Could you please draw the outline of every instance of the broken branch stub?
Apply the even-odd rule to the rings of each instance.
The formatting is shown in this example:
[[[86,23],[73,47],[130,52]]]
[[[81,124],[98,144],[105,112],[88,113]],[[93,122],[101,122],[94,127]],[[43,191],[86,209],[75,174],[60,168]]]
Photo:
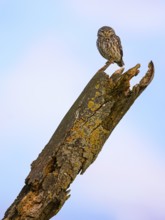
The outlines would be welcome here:
[[[98,71],[90,81],[84,90],[68,112],[60,124],[50,140],[38,157],[32,164],[31,171],[26,179],[24,186],[17,198],[7,211],[4,218],[5,220],[14,219],[27,219],[48,220],[58,212],[64,203],[69,197],[69,192],[68,188],[75,178],[78,173],[83,173],[97,157],[107,139],[115,127],[131,106],[136,99],[150,83],[154,75],[154,66],[151,60],[148,70],[146,74],[137,85],[130,89],[130,80],[139,73],[139,64],[123,73],[124,69],[122,68],[118,70],[109,77],[104,71],[107,67],[106,65]]]

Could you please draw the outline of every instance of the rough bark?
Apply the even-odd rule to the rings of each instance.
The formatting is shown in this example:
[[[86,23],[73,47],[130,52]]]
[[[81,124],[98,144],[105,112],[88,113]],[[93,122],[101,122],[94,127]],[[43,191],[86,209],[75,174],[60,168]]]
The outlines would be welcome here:
[[[64,118],[46,146],[35,161],[31,164],[31,171],[25,181],[25,185],[16,199],[6,212],[4,219],[7,220],[28,220],[32,219],[41,220],[48,220],[58,212],[64,203],[70,196],[68,188],[78,174],[83,173],[97,157],[107,139],[115,127],[137,98],[150,83],[154,74],[154,67],[151,61],[148,66],[149,67],[147,72],[140,82],[131,89],[130,88],[130,80],[139,73],[139,64],[123,73],[124,69],[122,68],[113,73],[110,77],[104,72],[108,65],[108,63],[96,73]]]

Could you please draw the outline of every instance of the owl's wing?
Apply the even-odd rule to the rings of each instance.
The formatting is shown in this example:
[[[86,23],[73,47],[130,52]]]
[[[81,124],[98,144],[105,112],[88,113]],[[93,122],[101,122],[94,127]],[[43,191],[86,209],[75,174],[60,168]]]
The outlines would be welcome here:
[[[116,35],[116,41],[117,39],[118,48],[120,49],[120,53],[122,57],[123,55],[123,51],[120,38],[118,38],[120,37]]]

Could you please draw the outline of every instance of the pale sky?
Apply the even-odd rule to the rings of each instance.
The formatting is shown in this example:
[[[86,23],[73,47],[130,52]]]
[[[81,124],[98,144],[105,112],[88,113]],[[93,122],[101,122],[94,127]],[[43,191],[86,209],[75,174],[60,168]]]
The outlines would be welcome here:
[[[114,130],[94,164],[88,168],[84,175],[79,175],[71,186],[71,197],[57,215],[51,219],[84,220],[161,220],[165,219],[165,138],[163,134],[165,130],[164,107],[165,109],[164,86],[165,76],[163,68],[165,63],[164,58],[165,45],[164,41],[165,35],[165,4],[164,0],[142,1],[120,0],[114,1],[104,0],[100,1],[74,0],[56,2],[52,0],[46,1],[19,0],[11,1],[0,0],[0,101],[1,105],[0,124],[0,137],[1,141],[0,154],[0,173],[1,177],[0,198],[0,219],[19,193],[30,170],[30,165],[35,159],[49,140],[62,119],[88,82],[97,71],[105,62],[98,52],[96,46],[96,36],[98,28],[105,25],[113,27],[121,39],[124,53],[125,70],[141,62],[140,74],[132,82],[137,83],[147,70],[148,63],[153,60],[155,67],[155,77],[152,83],[136,101],[132,107]],[[113,65],[106,72],[110,74],[117,69],[117,65]]]

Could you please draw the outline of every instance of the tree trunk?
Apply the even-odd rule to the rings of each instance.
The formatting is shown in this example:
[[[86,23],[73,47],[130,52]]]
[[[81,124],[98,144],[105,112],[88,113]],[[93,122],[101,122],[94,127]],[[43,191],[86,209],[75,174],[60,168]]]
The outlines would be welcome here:
[[[130,79],[138,74],[140,65],[139,64],[124,73],[122,68],[113,73],[110,77],[104,72],[108,66],[108,63],[96,73],[66,115],[53,135],[48,143],[35,161],[32,163],[31,170],[25,181],[25,184],[17,198],[7,210],[3,219],[8,220],[28,220],[32,219],[41,220],[47,220],[54,216],[61,208],[70,195],[68,188],[75,178],[79,173],[83,174],[90,165],[97,157],[107,139],[115,127],[137,98],[150,83],[154,74],[154,67],[152,61],[150,61],[147,72],[140,82],[131,89],[130,88]]]

